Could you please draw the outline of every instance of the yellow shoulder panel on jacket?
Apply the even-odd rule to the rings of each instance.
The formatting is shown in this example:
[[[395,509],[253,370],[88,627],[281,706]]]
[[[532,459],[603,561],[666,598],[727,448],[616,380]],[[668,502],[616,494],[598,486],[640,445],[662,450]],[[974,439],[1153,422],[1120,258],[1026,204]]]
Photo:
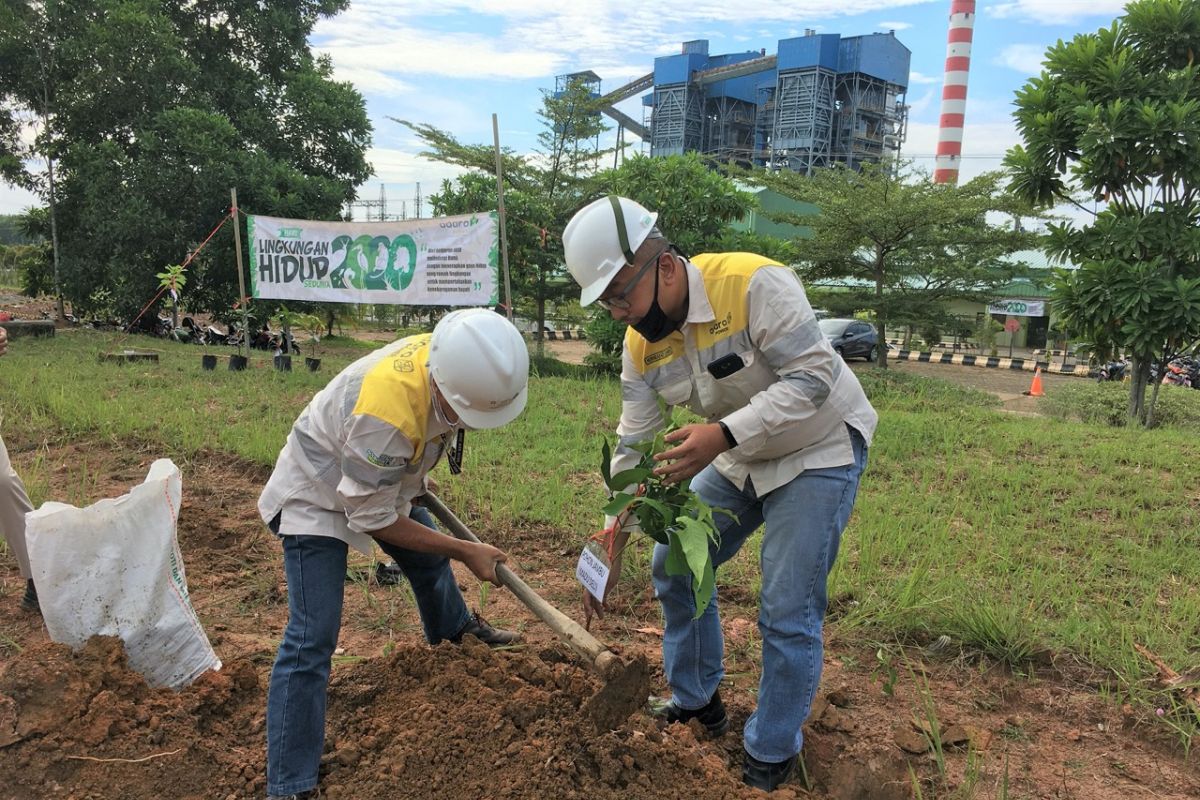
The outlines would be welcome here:
[[[421,458],[425,444],[424,440],[432,401],[427,365],[431,335],[412,336],[403,341],[400,348],[371,369],[364,378],[353,413],[373,416],[400,430],[413,444],[415,451],[412,458],[415,462]]]
[[[628,326],[625,337],[625,346],[632,360],[634,366],[640,374],[645,374],[648,370],[660,367],[684,355],[684,341],[682,333],[677,331],[659,342],[650,343],[632,328]]]
[[[759,269],[766,266],[784,266],[765,257],[749,253],[723,253],[697,255],[690,260],[701,272],[706,292],[716,318],[711,322],[695,324],[696,347],[701,350],[711,347],[715,342],[746,329],[749,323],[746,299],[750,280]],[[650,343],[630,326],[626,331],[625,346],[636,369],[643,374],[684,355],[684,341],[682,333],[678,331],[660,342]]]

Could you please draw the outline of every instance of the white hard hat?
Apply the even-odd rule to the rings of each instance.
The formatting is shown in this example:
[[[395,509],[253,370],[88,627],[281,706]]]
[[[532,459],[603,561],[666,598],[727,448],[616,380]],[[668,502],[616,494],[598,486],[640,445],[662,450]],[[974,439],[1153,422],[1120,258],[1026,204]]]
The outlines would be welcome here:
[[[580,300],[581,306],[588,306],[603,293],[616,274],[625,264],[633,262],[635,252],[653,230],[658,216],[631,199],[610,195],[592,202],[577,212],[565,228],[563,238],[565,261],[570,274],[582,288]]]
[[[484,429],[499,427],[515,419],[526,406],[529,369],[529,357],[525,342],[518,330],[502,316],[489,309],[478,308],[450,312],[438,322],[431,337],[429,366],[432,377],[443,397],[463,422],[471,428]]]

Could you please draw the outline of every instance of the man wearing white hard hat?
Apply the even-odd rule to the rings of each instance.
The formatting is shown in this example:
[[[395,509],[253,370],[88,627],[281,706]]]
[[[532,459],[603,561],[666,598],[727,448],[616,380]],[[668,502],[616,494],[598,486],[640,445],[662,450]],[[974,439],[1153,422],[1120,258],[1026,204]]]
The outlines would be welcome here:
[[[318,393],[296,421],[257,506],[263,519],[282,540],[288,589],[289,618],[271,675],[267,706],[267,793],[269,798],[317,797],[318,771],[323,748],[327,683],[340,626],[348,547],[369,553],[373,541],[394,559],[413,589],[425,636],[431,644],[474,636],[493,646],[512,642],[517,634],[494,628],[468,611],[448,560],[462,561],[479,580],[496,582],[495,565],[507,558],[497,547],[462,541],[437,532],[428,511],[413,502],[426,492],[428,474],[445,452],[453,474],[460,469],[464,430],[496,428],[516,419],[526,405],[529,359],[523,337],[506,319],[485,308],[447,313],[429,335],[412,336],[393,343],[351,364]]]
[[[666,434],[671,448],[657,455],[659,475],[669,482],[685,481],[707,504],[733,513],[715,515],[721,541],[711,548],[716,570],[762,525],[760,627],[763,663],[756,708],[744,727],[743,781],[770,792],[791,776],[802,745],[802,732],[821,674],[826,585],[852,507],[878,417],[853,373],[827,343],[797,276],[790,268],[751,253],[717,253],[686,258],[656,227],[657,215],[631,199],[608,195],[589,204],[572,217],[563,234],[566,266],[582,289],[580,304],[600,303],[616,321],[628,324],[622,352],[622,408],[612,474],[634,466],[641,455],[630,446],[651,440],[664,424],[658,401],[687,407],[707,420]],[[651,575],[664,612],[663,661],[672,697],[654,711],[668,722],[700,721],[712,735],[722,735],[730,724],[718,690],[723,674],[723,642],[716,595],[698,619],[690,576],[666,575],[667,546],[656,544]],[[585,592],[585,616],[603,613],[603,606]],[[621,553],[630,531],[621,530],[610,552]],[[617,556],[605,595],[614,587],[622,569]]]

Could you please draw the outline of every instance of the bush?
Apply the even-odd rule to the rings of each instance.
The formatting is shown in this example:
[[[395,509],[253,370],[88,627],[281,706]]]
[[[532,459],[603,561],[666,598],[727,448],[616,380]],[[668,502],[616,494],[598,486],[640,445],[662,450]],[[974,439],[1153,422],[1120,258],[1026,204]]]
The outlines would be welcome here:
[[[890,405],[900,405],[916,409],[993,408],[999,404],[998,399],[986,392],[956,385],[943,380],[887,370],[865,370],[856,374],[869,399],[877,408]]]
[[[997,335],[1004,330],[1003,326],[989,315],[984,315],[980,320],[974,334],[981,352],[991,355],[997,355],[996,340]]]
[[[1128,424],[1129,389],[1127,384],[1115,382],[1080,382],[1063,386],[1045,398],[1044,405],[1049,415],[1064,419],[1072,419],[1090,423],[1119,427]],[[1155,407],[1155,423],[1157,427],[1200,428],[1200,391],[1192,389],[1167,385],[1161,387]]]
[[[20,279],[22,294],[29,297],[35,297],[54,294],[53,267],[52,251],[48,243],[38,245],[18,245],[7,248],[10,263],[20,275]]]
[[[604,309],[596,309],[585,328],[591,350],[585,357],[585,363],[595,369],[609,374],[618,375],[621,369],[621,354],[625,333],[627,326],[615,320]]]
[[[578,379],[593,379],[599,377],[608,378],[612,376],[589,365],[583,365],[567,363],[548,355],[540,356],[531,355],[531,375],[542,378],[559,377]]]

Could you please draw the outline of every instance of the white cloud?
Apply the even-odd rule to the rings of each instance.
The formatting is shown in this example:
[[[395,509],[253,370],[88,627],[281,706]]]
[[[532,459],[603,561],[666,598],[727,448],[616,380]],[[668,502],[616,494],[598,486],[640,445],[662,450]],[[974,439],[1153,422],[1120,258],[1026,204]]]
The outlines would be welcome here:
[[[1116,17],[1122,13],[1127,0],[1017,0],[1013,2],[994,3],[988,6],[988,12],[993,16],[1000,18],[1015,18],[1043,24],[1058,24],[1075,22],[1087,17],[1099,16]]]
[[[926,84],[940,84],[944,79],[939,76],[929,76],[917,71],[910,71],[909,78],[909,85]]]
[[[899,31],[908,29],[914,27],[911,23],[895,21],[883,21],[878,24],[878,27],[885,30],[894,30]]]
[[[471,79],[533,79],[576,70],[584,62],[598,70],[622,67],[631,53],[677,52],[677,42],[704,37],[704,30],[723,31],[732,24],[753,20],[766,25],[772,42],[784,33],[774,23],[790,23],[798,19],[813,19],[812,28],[821,29],[820,21],[903,7],[931,4],[932,0],[844,0],[833,8],[824,0],[799,0],[785,5],[771,0],[746,0],[732,5],[725,0],[651,0],[637,4],[612,3],[601,0],[391,0],[357,0],[347,11],[319,23],[313,35],[314,48],[330,55],[337,68],[379,74],[363,79],[395,94],[403,85],[397,77],[421,73]],[[898,29],[904,23],[888,23]]]
[[[1026,75],[1036,75],[1042,72],[1042,64],[1046,51],[1046,46],[1032,44],[1013,44],[1005,47],[997,57],[993,59],[992,63],[1012,69]]]
[[[386,148],[371,148],[366,156],[374,169],[374,177],[365,184],[360,193],[364,195],[371,195],[370,185],[375,183],[415,185],[418,181],[422,183],[422,190],[426,194],[437,189],[443,179],[452,179],[467,172],[458,166],[428,160],[417,155],[421,146],[415,145],[408,149]]]
[[[354,29],[347,26],[329,38],[322,39],[314,49],[331,57],[338,70],[353,70],[357,74],[376,73],[382,76],[378,81],[385,83],[397,81],[389,75],[422,73],[467,79],[522,79],[544,77],[564,65],[563,57],[537,49],[508,49],[504,43],[476,34],[444,34],[395,26],[376,20],[372,27]]]
[[[347,82],[353,85],[359,92],[376,96],[394,97],[412,91],[412,86],[385,73],[377,70],[349,66],[335,65],[334,70],[334,76],[336,80]]]
[[[971,109],[968,104],[967,117],[963,140],[963,154],[960,164],[960,180],[967,180],[983,172],[998,169],[1002,166],[1002,160],[1007,150],[1019,143],[1020,139],[1012,121],[983,122],[971,123]],[[908,126],[908,137],[901,153],[902,157],[913,161],[915,165],[933,173],[938,137],[938,125],[934,123],[910,122]]]
[[[18,214],[30,207],[40,207],[44,204],[40,197],[23,189],[17,188],[0,182],[0,214]]]
[[[910,119],[921,118],[932,109],[934,101],[939,99],[936,90],[926,90],[918,97],[912,100],[908,103]]]

